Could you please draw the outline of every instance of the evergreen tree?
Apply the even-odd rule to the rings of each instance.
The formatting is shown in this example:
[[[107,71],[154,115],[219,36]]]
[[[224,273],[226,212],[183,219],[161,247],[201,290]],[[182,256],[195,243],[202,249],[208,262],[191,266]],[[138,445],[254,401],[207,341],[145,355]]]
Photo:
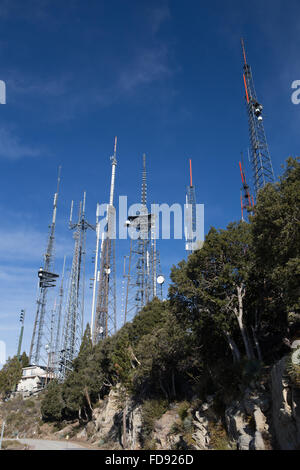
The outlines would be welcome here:
[[[2,398],[9,396],[11,392],[15,391],[16,387],[22,376],[22,365],[19,360],[17,356],[12,357],[8,359],[6,363],[3,367],[0,372],[0,394]]]
[[[62,385],[57,382],[56,380],[52,380],[47,387],[47,389],[42,401],[41,405],[41,409],[42,417],[44,421],[60,421],[62,417],[63,411],[65,405],[64,401],[62,397]]]

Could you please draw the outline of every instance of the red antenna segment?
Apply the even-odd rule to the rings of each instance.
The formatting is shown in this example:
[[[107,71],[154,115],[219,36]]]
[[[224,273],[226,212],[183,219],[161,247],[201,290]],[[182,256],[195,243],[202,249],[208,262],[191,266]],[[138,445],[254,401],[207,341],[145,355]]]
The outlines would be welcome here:
[[[190,187],[192,187],[192,166],[191,159],[189,160],[190,168]]]

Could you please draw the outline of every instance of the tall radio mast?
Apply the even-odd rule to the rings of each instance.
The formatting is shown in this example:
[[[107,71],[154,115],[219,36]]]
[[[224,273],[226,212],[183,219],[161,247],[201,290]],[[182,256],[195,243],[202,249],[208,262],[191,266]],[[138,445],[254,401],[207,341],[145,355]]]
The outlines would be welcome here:
[[[243,78],[245,90],[246,104],[248,116],[249,133],[251,150],[251,162],[254,184],[255,195],[257,196],[258,191],[264,187],[268,183],[274,182],[274,175],[271,158],[264,128],[262,111],[264,107],[258,101],[255,89],[251,68],[247,62],[243,38],[241,39],[243,59],[244,60],[243,71]]]
[[[92,323],[91,328],[92,340],[94,344],[105,338],[111,334],[115,333],[117,328],[116,307],[116,279],[115,275],[116,271],[115,266],[115,209],[113,204],[114,200],[115,175],[117,163],[116,155],[117,145],[117,137],[115,137],[113,157],[111,157],[112,167],[110,191],[109,204],[107,205],[106,230],[102,235],[102,239],[100,255],[100,266],[98,287],[96,307],[96,311],[94,314],[95,306],[95,295],[92,308]],[[97,218],[96,237],[97,235],[96,247],[95,270],[97,269],[97,260],[100,238],[99,223]],[[95,292],[98,274],[97,270],[94,277],[94,292]]]
[[[54,196],[52,221],[49,234],[46,252],[44,255],[44,266],[38,271],[39,281],[39,292],[37,302],[37,308],[31,342],[29,357],[29,362],[32,363],[39,364],[41,360],[46,364],[48,360],[44,358],[42,348],[45,337],[45,326],[46,306],[47,294],[48,288],[55,286],[55,281],[58,275],[52,272],[54,268],[54,251],[55,229],[56,221],[57,203],[59,191],[61,167],[59,166],[57,182],[57,190]]]

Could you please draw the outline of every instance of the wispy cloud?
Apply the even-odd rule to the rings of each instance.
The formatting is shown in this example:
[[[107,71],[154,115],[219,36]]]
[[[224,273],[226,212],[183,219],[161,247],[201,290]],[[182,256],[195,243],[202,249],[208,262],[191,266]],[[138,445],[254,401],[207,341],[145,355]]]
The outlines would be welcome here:
[[[165,45],[159,48],[153,48],[140,51],[129,66],[122,71],[117,86],[121,94],[125,92],[131,92],[141,85],[149,84],[156,81],[161,80],[171,75],[172,71],[168,63],[168,49]]]
[[[164,22],[171,19],[171,15],[169,7],[166,3],[165,5],[161,5],[150,9],[148,11],[148,16],[153,35],[154,34],[156,34],[159,30]]]
[[[63,95],[67,90],[68,86],[68,82],[71,82],[70,77],[64,76],[49,78],[44,80],[43,78],[37,79],[37,77],[24,76],[24,74],[20,74],[17,70],[9,74],[10,76],[6,80],[7,86],[11,93],[26,95],[40,95],[48,97],[55,97]]]
[[[22,142],[20,138],[11,131],[7,129],[2,128],[0,131],[0,158],[11,160],[17,160],[24,157],[36,157],[41,154],[41,150],[33,147]]]
[[[41,260],[42,255],[45,251],[46,247],[46,234],[24,227],[25,228],[9,229],[0,228],[0,257],[2,261],[13,261],[16,266],[18,262],[25,261],[34,261]],[[56,244],[56,248],[55,250],[57,257],[62,257],[65,255],[72,255],[73,243],[68,239],[60,237]]]
[[[55,21],[55,16],[50,13],[50,8],[53,1],[49,0],[26,0],[26,5],[23,0],[0,0],[0,18],[5,20],[14,19],[12,20],[21,18],[32,22],[44,20],[49,20],[49,17]]]

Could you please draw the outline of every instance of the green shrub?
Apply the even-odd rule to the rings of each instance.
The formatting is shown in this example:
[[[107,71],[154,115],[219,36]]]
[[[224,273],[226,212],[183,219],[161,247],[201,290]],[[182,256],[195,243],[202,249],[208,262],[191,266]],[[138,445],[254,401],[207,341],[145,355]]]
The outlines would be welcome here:
[[[227,435],[226,431],[222,425],[211,422],[210,422],[208,427],[210,438],[210,448],[213,450],[230,450],[230,442]]]
[[[168,403],[166,400],[162,400],[152,399],[153,400],[148,400],[143,403],[142,408],[142,422],[143,420],[142,434],[141,438],[143,446],[149,441],[153,430],[155,421],[159,419],[168,409]]]
[[[181,403],[180,404],[178,407],[178,414],[182,422],[183,422],[188,415],[188,411],[190,407],[191,406],[189,402],[185,401]]]

